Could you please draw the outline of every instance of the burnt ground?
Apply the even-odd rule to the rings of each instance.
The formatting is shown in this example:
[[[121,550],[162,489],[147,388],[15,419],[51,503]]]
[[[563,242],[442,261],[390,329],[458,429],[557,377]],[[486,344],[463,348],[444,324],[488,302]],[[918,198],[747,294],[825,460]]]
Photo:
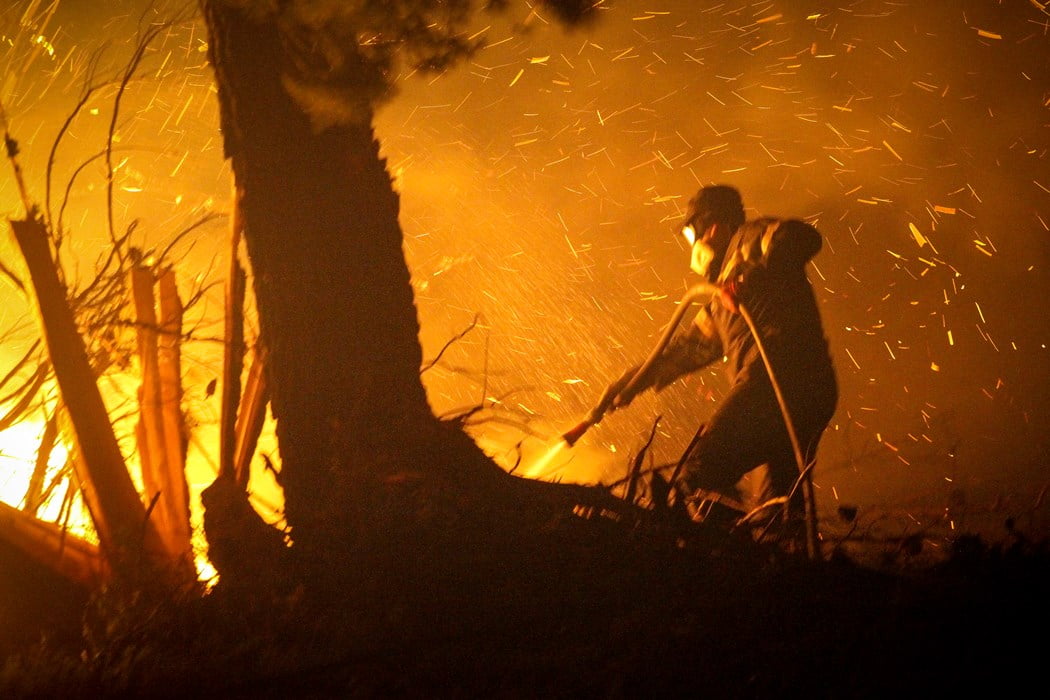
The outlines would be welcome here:
[[[598,697],[855,698],[1017,692],[1041,685],[1046,653],[1050,548],[1038,534],[1007,515],[998,539],[986,534],[933,531],[879,537],[870,528],[858,534],[857,522],[827,522],[821,558],[701,531],[674,538],[627,531],[602,519],[579,520],[530,535],[482,537],[483,546],[424,539],[395,559],[389,573],[413,582],[394,593],[370,589],[363,578],[359,592],[337,591],[322,604],[307,604],[298,590],[255,599],[248,606],[220,588],[202,600],[158,603],[113,592],[87,599],[70,589],[56,595],[46,571],[3,550],[3,666],[0,697],[212,697],[235,698],[448,697]]]

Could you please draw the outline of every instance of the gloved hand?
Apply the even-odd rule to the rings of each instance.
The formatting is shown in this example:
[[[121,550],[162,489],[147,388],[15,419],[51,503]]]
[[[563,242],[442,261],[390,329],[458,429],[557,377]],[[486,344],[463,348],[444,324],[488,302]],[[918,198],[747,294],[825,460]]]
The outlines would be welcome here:
[[[594,413],[600,415],[629,405],[638,392],[637,388],[625,394],[624,390],[640,369],[640,365],[629,368],[618,378],[608,385],[600,399]]]
[[[727,281],[720,287],[720,297],[721,303],[730,313],[735,314],[739,313],[739,300],[743,287],[743,280],[741,275],[737,277]]]

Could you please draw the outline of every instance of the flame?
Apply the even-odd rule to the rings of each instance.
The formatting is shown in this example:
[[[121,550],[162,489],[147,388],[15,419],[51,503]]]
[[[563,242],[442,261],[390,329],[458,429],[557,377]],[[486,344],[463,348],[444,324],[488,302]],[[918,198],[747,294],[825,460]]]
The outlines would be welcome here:
[[[44,430],[43,422],[22,421],[0,432],[0,458],[2,466],[0,470],[0,501],[16,507],[20,507],[28,489]],[[47,474],[52,475],[64,467],[68,457],[68,448],[60,443],[55,445],[49,457]],[[53,497],[43,506],[44,510],[52,502],[61,500]]]
[[[16,508],[22,507],[27,493],[44,432],[44,423],[40,421],[23,420],[0,432],[0,501]],[[97,541],[94,526],[86,510],[75,505],[64,514],[62,510],[69,489],[74,487],[67,476],[53,489],[47,499],[37,510],[35,514],[39,519],[54,522],[63,522],[70,532],[86,540],[93,542]],[[207,556],[203,533],[196,529],[193,535],[194,560],[199,580],[213,584],[217,581],[217,573]],[[70,451],[67,445],[59,441],[54,446],[49,457],[45,482],[45,486],[66,468]]]
[[[43,421],[23,420],[0,432],[0,501],[15,508],[22,508],[26,497],[44,432]],[[97,536],[86,510],[77,506],[77,495],[71,508],[67,502],[69,490],[75,487],[67,474],[50,491],[46,499],[35,511],[35,516],[43,521],[62,522],[71,533],[90,542],[97,542]],[[45,489],[65,468],[69,457],[69,447],[59,440],[52,448],[48,461],[44,482]]]

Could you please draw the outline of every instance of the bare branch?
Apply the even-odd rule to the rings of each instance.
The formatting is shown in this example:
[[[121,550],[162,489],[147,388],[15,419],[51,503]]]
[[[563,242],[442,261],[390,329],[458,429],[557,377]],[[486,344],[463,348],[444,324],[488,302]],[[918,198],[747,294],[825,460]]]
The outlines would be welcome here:
[[[129,84],[145,56],[145,52],[153,41],[171,26],[172,22],[167,22],[152,26],[143,33],[121,79],[117,93],[114,98],[112,113],[107,137],[105,153],[107,182],[107,221],[109,234],[116,254],[122,265],[124,261],[124,255],[121,249],[122,240],[116,237],[113,216],[113,205],[114,171],[112,160],[113,145],[120,111],[121,101]]]
[[[40,363],[33,375],[26,380],[20,388],[0,400],[0,405],[6,404],[15,397],[19,397],[12,407],[0,420],[0,432],[4,431],[22,419],[37,393],[48,378],[51,370],[50,363]]]
[[[2,262],[4,261],[0,261],[0,274],[2,274],[12,282],[20,292],[25,293],[25,286],[21,279]]]
[[[191,224],[175,235],[169,243],[157,257],[158,265],[166,260],[168,254],[177,243],[186,236],[195,230],[217,219],[225,217],[225,214],[218,212],[210,212]]]
[[[427,371],[436,365],[447,350],[454,344],[466,336],[469,332],[475,328],[481,315],[476,313],[470,324],[462,331],[449,340],[445,344],[437,354],[434,359],[424,364],[420,371],[421,374]]]
[[[109,83],[91,84],[91,80],[96,72],[98,62],[105,50],[106,44],[92,52],[86,71],[85,83],[80,98],[61,126],[52,144],[47,162],[45,180],[45,202],[44,213],[48,226],[56,240],[56,248],[60,246],[61,236],[61,228],[56,229],[52,226],[51,207],[51,192],[54,166],[59,145],[74,120],[95,92]]]

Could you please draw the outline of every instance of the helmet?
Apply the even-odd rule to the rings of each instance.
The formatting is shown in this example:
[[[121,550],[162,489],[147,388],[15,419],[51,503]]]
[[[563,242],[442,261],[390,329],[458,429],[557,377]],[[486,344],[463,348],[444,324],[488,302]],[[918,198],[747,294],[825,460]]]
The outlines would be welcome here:
[[[728,185],[703,186],[689,202],[689,208],[685,225],[692,226],[694,230],[700,231],[706,228],[712,223],[720,223],[734,230],[745,221],[745,214],[741,195],[737,189]]]

